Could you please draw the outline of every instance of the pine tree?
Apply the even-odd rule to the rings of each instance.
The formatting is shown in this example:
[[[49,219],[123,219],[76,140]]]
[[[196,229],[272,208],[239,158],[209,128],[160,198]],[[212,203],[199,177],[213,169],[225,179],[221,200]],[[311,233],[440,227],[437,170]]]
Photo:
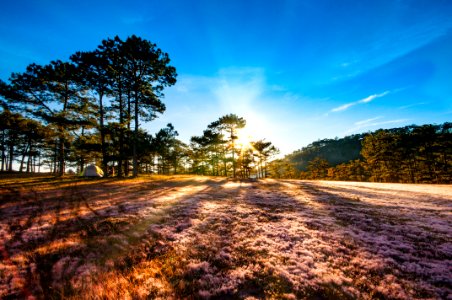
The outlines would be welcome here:
[[[229,114],[219,118],[218,120],[210,124],[209,127],[211,129],[216,129],[221,131],[225,131],[228,135],[228,146],[230,150],[232,162],[233,172],[233,177],[236,177],[236,162],[235,158],[236,148],[235,142],[237,139],[237,131],[240,129],[245,127],[246,123],[245,119],[241,118],[234,114]]]
[[[90,124],[91,120],[85,114],[81,114],[90,104],[88,97],[85,93],[85,86],[79,81],[78,72],[74,64],[58,61],[52,61],[49,65],[41,66],[34,64],[28,66],[26,72],[19,74],[13,74],[12,79],[12,85],[17,94],[15,100],[21,103],[24,111],[40,119],[46,124],[51,125],[56,129],[59,141],[57,149],[58,165],[58,175],[63,176],[65,171],[66,143],[70,141],[72,130],[77,130],[80,126]]]

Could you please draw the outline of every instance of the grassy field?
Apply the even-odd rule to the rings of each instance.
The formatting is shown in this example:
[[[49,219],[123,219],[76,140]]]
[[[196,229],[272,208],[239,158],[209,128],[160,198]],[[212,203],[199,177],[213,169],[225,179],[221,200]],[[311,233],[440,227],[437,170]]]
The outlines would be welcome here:
[[[184,176],[152,176],[135,179],[80,179],[73,177],[58,179],[47,176],[1,176],[0,184],[0,298],[101,299],[306,299],[447,299],[452,297],[452,185],[414,185],[282,180],[236,181],[223,178]]]

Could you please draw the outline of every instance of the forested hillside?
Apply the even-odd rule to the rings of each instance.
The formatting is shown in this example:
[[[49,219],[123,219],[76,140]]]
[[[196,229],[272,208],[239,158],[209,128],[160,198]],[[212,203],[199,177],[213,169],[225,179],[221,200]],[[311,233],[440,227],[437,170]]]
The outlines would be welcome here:
[[[315,142],[287,156],[283,160],[275,161],[272,166],[272,172],[277,177],[282,177],[310,179],[346,180],[384,182],[431,183],[450,183],[452,179],[452,123],[447,122],[440,125],[424,125],[420,126],[414,125],[399,128],[380,130],[369,133],[350,136],[340,139],[326,139]]]
[[[362,148],[361,142],[366,135],[367,134],[357,134],[338,139],[340,138],[332,139],[327,139],[319,140],[288,155],[285,157],[300,171],[306,171],[308,167],[309,162],[317,158],[325,159],[331,166],[335,166],[339,164],[353,160],[362,158],[360,153]]]

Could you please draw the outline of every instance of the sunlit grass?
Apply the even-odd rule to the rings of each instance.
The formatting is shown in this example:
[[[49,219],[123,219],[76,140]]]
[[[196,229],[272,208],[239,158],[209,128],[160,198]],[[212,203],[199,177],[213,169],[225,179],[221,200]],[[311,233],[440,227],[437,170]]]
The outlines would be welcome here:
[[[445,297],[449,291],[446,287],[450,273],[446,263],[450,255],[447,236],[450,231],[449,215],[441,213],[451,204],[447,197],[451,191],[449,186],[437,187],[435,192],[421,189],[416,186],[403,186],[403,190],[395,186],[374,184],[349,186],[339,183],[265,180],[252,182],[211,177],[171,176],[152,175],[131,179],[112,179],[88,180],[73,178],[71,183],[50,179],[41,186],[22,187],[20,178],[7,179],[13,188],[3,192],[4,196],[13,195],[15,189],[20,190],[19,197],[0,204],[0,247],[2,258],[0,262],[0,297],[22,298],[30,296],[55,298],[84,299],[204,298],[219,297],[244,299],[248,297],[274,299],[327,298],[396,298],[405,299]],[[23,182],[33,182],[27,177]]]

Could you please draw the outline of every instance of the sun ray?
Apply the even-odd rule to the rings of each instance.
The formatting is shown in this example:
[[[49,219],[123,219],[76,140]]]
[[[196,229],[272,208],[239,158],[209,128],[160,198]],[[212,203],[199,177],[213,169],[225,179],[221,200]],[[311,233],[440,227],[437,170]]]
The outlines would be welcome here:
[[[238,148],[240,148],[244,150],[253,148],[252,144],[253,138],[249,132],[246,128],[242,128],[244,129],[240,129],[237,133],[237,139],[235,140],[235,144],[236,144]]]

